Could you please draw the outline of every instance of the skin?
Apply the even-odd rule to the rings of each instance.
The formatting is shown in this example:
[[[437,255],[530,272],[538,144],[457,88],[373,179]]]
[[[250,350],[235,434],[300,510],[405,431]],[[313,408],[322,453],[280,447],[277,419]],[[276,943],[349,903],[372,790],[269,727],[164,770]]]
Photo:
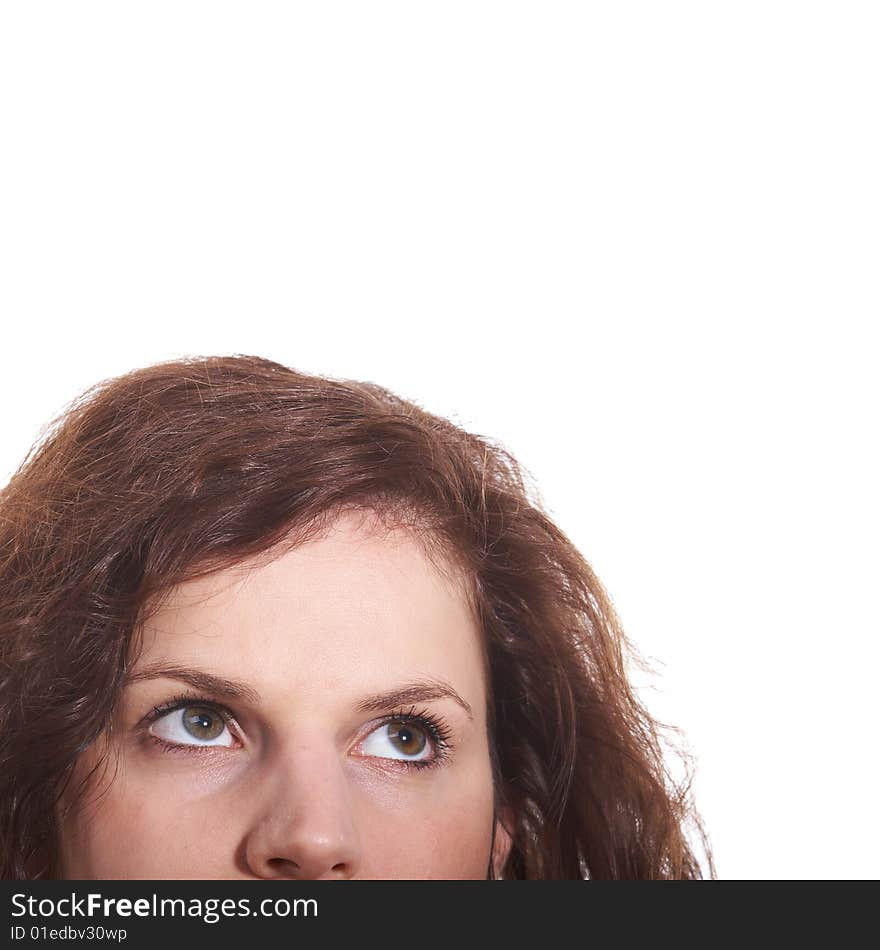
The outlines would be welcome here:
[[[71,879],[276,878],[307,879],[485,878],[491,856],[498,875],[511,842],[499,821],[492,854],[493,789],[486,724],[486,684],[478,630],[460,589],[437,571],[405,529],[388,532],[362,513],[340,515],[326,534],[267,563],[250,562],[179,586],[144,628],[143,649],[125,687],[114,729],[82,755],[75,774],[84,775],[106,750],[110,767],[81,805],[60,817],[62,877]],[[447,695],[369,710],[358,709],[363,700],[415,682],[439,683],[455,691],[469,710]],[[401,711],[438,717],[449,734],[448,755],[430,768],[405,768],[405,761],[433,759],[434,740],[415,723],[399,723],[389,731],[388,716]],[[181,681],[180,667],[237,682],[255,695],[225,696]],[[146,722],[151,710],[182,694],[216,702],[234,717],[227,722],[202,701],[188,700],[187,707]],[[161,747],[156,738],[185,745],[174,750]]]

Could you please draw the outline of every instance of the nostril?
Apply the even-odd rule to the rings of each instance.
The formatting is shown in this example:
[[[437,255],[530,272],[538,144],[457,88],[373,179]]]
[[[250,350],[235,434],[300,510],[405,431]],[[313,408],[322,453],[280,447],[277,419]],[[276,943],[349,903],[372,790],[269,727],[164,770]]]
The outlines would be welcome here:
[[[271,876],[288,878],[309,879],[348,877],[350,872],[348,863],[344,862],[337,863],[328,869],[325,865],[323,872],[319,867],[311,868],[307,866],[302,866],[291,860],[282,858],[272,858],[265,862]]]
[[[272,870],[280,874],[289,875],[294,873],[299,870],[299,865],[290,860],[281,858],[271,858],[267,863]]]

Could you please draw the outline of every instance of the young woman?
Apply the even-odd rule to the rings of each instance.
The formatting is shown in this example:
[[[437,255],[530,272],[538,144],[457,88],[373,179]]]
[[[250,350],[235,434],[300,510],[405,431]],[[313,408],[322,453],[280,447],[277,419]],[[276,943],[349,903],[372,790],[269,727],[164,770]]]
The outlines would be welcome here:
[[[492,441],[467,432],[374,384],[312,376],[254,356],[184,360],[139,370],[95,387],[69,409],[31,453],[0,495],[0,855],[3,878],[504,878],[694,878],[703,873],[685,834],[689,827],[704,841],[686,786],[675,785],[664,763],[656,725],[634,696],[624,670],[630,650],[602,586],[580,553],[533,499],[516,460]]]

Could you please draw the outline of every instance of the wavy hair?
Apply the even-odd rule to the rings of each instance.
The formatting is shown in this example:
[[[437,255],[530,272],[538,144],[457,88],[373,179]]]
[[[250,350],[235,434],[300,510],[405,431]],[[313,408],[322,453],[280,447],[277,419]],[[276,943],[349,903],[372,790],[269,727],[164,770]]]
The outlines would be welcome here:
[[[39,439],[0,496],[0,877],[22,879],[58,874],[58,806],[79,755],[109,727],[138,640],[137,633],[157,598],[176,584],[313,536],[343,508],[363,508],[410,527],[440,564],[442,553],[460,570],[482,637],[488,672],[488,723],[497,815],[509,814],[512,845],[501,875],[505,879],[696,878],[704,875],[688,836],[694,831],[714,877],[711,855],[691,799],[689,778],[675,782],[664,757],[664,730],[638,701],[627,678],[626,661],[635,658],[604,589],[584,558],[543,509],[523,468],[499,443],[466,431],[373,383],[309,375],[264,358],[238,356],[185,359],[144,368],[96,385],[72,403]]]

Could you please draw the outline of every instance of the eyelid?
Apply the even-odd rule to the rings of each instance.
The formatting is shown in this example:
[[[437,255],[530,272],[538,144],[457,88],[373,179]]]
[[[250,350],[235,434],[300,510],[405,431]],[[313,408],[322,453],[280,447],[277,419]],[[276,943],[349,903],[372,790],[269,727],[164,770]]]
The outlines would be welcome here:
[[[233,712],[219,702],[201,696],[180,694],[154,707],[145,715],[135,728],[137,732],[171,749],[182,751],[215,751],[219,749],[234,749],[228,746],[210,745],[197,742],[180,743],[171,741],[152,732],[151,725],[188,706],[199,706],[207,708],[219,715],[225,726],[230,729],[230,734],[241,747],[244,743],[244,734]]]
[[[154,722],[163,716],[177,709],[184,708],[188,705],[197,705],[207,707],[217,712],[225,722],[235,721],[236,717],[232,711],[220,703],[207,697],[190,694],[179,694],[154,707],[144,716],[139,725]]]
[[[413,723],[423,729],[434,752],[428,759],[400,759],[384,756],[363,755],[367,758],[376,758],[392,764],[391,768],[422,769],[443,765],[449,758],[456,748],[452,732],[444,718],[424,708],[418,708],[413,705],[406,709],[400,707],[375,720],[359,742],[358,747],[376,731],[394,721]],[[170,698],[149,711],[136,726],[137,730],[171,748],[202,753],[228,747],[205,745],[198,743],[172,743],[152,733],[149,726],[175,711],[191,706],[203,706],[216,712],[227,726],[233,726],[232,734],[239,743],[244,743],[244,734],[235,715],[228,707],[217,701],[200,695],[183,693]]]
[[[358,743],[358,748],[377,731],[392,722],[414,723],[425,733],[433,752],[427,759],[396,758],[389,756],[378,756],[361,753],[365,758],[375,758],[386,762],[393,763],[392,767],[423,769],[441,765],[448,759],[455,748],[451,731],[443,718],[424,709],[417,710],[413,705],[407,710],[399,709],[385,715],[375,722]]]

